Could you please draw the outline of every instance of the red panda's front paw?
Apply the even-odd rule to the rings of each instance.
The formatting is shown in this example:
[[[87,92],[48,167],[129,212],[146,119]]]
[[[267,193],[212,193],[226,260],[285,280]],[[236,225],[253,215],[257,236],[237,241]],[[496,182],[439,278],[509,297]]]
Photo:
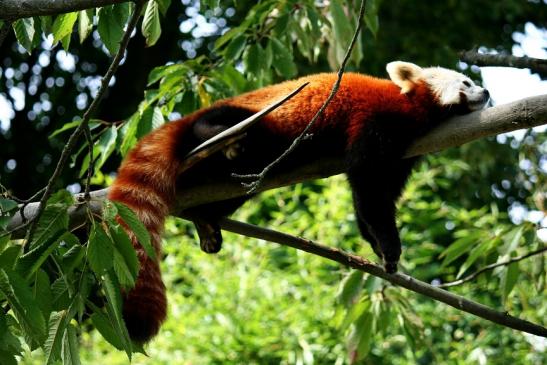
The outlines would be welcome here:
[[[392,274],[396,272],[397,272],[397,268],[398,262],[394,261],[385,261],[384,264],[384,270],[388,273]]]

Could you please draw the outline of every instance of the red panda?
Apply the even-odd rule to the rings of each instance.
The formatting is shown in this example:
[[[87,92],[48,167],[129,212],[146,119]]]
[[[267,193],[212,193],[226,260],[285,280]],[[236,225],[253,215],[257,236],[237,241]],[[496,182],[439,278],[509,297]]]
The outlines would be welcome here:
[[[472,80],[460,73],[442,68],[421,68],[414,64],[397,61],[386,65],[390,80],[353,73],[344,74],[338,92],[311,130],[313,137],[303,141],[282,164],[289,165],[334,156],[344,157],[359,229],[374,251],[383,260],[386,272],[395,272],[401,252],[401,244],[395,221],[395,203],[416,160],[402,158],[410,143],[449,115],[481,109],[489,99],[488,91],[474,84]],[[209,107],[167,124],[144,137],[126,157],[109,192],[109,199],[124,203],[134,210],[150,233],[154,247],[159,257],[161,235],[165,218],[175,197],[175,191],[194,176],[211,175],[227,178],[233,173],[255,173],[278,156],[303,130],[326,99],[337,76],[324,73],[281,83],[217,102]],[[166,297],[158,262],[151,259],[145,254],[134,235],[130,234],[141,263],[141,267],[135,288],[125,294],[123,310],[125,321],[131,338],[138,342],[146,342],[157,333],[166,316]],[[177,171],[185,155],[197,145],[260,110],[305,82],[310,82],[302,91],[251,128],[237,149],[237,154],[215,154],[178,176]],[[203,250],[212,253],[220,250],[222,239],[217,220],[237,209],[249,197],[243,197],[191,209]]]

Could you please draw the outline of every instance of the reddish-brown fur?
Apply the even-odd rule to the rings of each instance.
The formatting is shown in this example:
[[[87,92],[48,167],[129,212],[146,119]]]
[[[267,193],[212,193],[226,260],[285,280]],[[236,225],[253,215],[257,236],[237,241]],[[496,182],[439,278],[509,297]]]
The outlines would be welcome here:
[[[165,218],[175,197],[175,183],[180,162],[180,146],[189,151],[196,142],[191,136],[193,123],[209,110],[222,106],[233,106],[256,112],[292,91],[306,81],[311,82],[299,94],[259,122],[272,136],[290,141],[299,134],[326,99],[336,79],[336,74],[320,74],[282,83],[217,102],[211,107],[165,125],[143,138],[129,154],[119,169],[118,175],[109,192],[109,199],[124,203],[134,210],[150,232],[155,250],[160,258],[160,239]],[[401,94],[400,88],[390,81],[363,75],[347,73],[343,78],[339,91],[313,129],[317,135],[327,127],[342,131],[346,139],[346,147],[351,146],[373,116],[383,113],[406,116],[414,121],[426,123],[438,106],[425,84],[418,84],[414,90],[407,94]],[[146,341],[156,334],[166,315],[166,295],[159,268],[159,263],[148,258],[133,235],[132,240],[141,262],[141,267],[136,287],[125,296],[124,316],[132,338],[141,341]],[[407,127],[411,130],[421,127],[414,124]]]

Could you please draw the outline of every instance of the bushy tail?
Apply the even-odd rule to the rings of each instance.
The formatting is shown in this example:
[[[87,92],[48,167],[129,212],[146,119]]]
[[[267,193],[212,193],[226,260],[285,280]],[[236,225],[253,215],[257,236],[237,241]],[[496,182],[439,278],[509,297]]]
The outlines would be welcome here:
[[[175,198],[175,184],[180,157],[179,145],[186,142],[194,118],[186,118],[165,125],[142,139],[128,155],[120,167],[117,177],[110,189],[108,196],[110,200],[121,202],[130,207],[136,214],[148,230],[158,259],[161,257],[161,236],[165,219],[169,212],[170,204]],[[140,343],[150,340],[158,331],[166,316],[167,299],[158,261],[151,259],[147,255],[132,232],[128,232],[140,261],[140,270],[135,287],[124,295],[123,315],[131,338]]]

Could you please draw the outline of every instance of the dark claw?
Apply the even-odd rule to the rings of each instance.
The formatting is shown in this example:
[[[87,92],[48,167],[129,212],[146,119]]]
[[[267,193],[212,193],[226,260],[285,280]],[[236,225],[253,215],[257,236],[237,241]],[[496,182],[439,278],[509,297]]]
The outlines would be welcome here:
[[[396,262],[391,262],[387,261],[389,262],[384,262],[384,268],[386,272],[392,274],[396,272],[397,272],[397,267],[398,263]]]

